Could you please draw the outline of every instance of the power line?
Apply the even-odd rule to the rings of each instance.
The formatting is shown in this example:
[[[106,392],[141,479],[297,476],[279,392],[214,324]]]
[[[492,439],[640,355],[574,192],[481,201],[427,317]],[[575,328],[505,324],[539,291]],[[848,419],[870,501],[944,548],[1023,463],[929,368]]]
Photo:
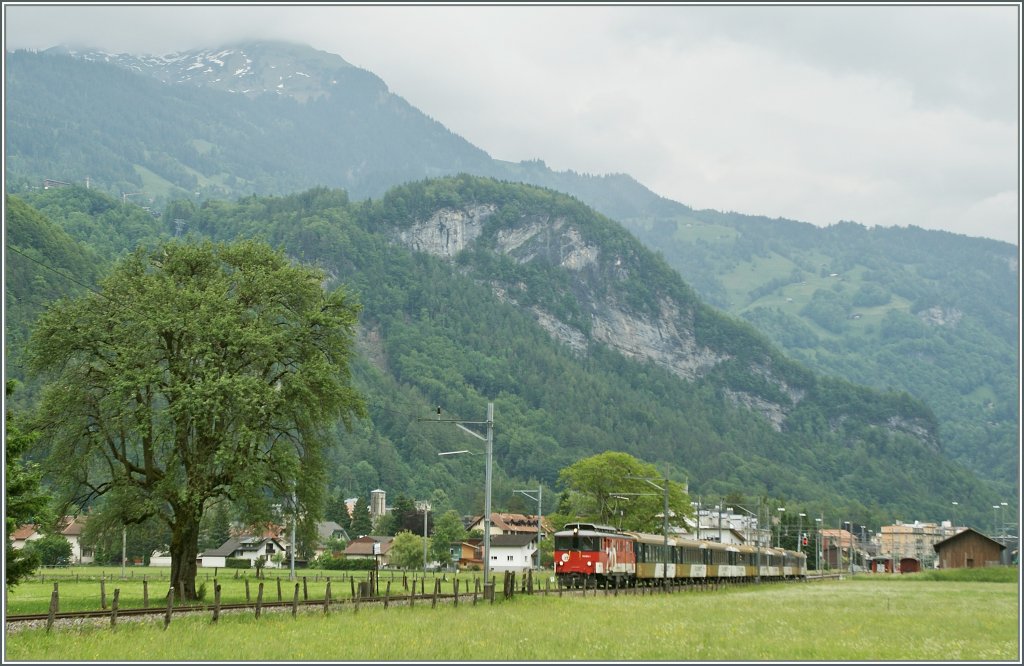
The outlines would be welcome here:
[[[8,245],[7,249],[16,253],[44,268],[101,296],[110,300],[107,296],[103,294],[94,287],[84,283],[65,273],[48,265],[21,251],[15,247]]]

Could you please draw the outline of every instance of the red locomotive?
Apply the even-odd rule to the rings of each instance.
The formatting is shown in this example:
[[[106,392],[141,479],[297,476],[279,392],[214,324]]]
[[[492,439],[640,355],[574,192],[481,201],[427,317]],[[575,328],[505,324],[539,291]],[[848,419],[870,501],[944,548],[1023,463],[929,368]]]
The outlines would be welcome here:
[[[555,534],[554,555],[554,570],[562,585],[568,587],[580,587],[587,581],[594,581],[602,585],[608,584],[617,587],[636,579],[636,561],[634,547],[635,538],[612,527],[587,523],[570,523],[561,531]]]

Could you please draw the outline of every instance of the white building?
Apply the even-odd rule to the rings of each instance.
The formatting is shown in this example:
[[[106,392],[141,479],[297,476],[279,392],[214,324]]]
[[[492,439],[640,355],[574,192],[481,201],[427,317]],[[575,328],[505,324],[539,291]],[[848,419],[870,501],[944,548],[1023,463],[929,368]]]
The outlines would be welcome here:
[[[490,540],[490,567],[492,571],[509,571],[522,572],[532,568],[534,555],[537,549],[537,538],[536,533],[523,533],[517,534],[491,535]]]
[[[288,543],[282,539],[272,537],[256,536],[243,536],[230,538],[218,548],[207,551],[201,554],[201,566],[221,568],[226,567],[226,559],[247,559],[253,563],[263,556],[266,568],[275,568],[280,565],[274,561],[274,555],[281,552],[284,557],[280,566],[289,566],[288,553]]]

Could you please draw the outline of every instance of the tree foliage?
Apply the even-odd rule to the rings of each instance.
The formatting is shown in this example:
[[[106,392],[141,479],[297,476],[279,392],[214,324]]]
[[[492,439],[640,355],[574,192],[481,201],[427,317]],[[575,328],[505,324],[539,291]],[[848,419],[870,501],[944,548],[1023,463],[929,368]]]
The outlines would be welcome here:
[[[610,451],[580,460],[561,471],[559,477],[569,491],[570,501],[574,505],[574,512],[602,524],[615,525],[625,529],[653,532],[661,532],[663,527],[665,481],[668,489],[669,524],[681,524],[683,516],[693,516],[693,510],[682,484],[665,479],[653,464],[643,462],[626,453]]]
[[[29,555],[37,558],[43,566],[65,566],[69,564],[73,553],[72,547],[69,541],[61,534],[48,534],[37,540],[29,541],[25,547]]]
[[[59,302],[42,316],[32,334],[28,355],[32,369],[49,380],[38,414],[39,429],[50,448],[54,472],[62,483],[68,500],[83,504],[106,494],[123,524],[137,524],[156,516],[171,529],[172,582],[182,584],[187,598],[194,598],[195,559],[201,519],[210,503],[228,497],[253,521],[270,514],[271,500],[295,492],[307,521],[315,521],[323,509],[325,451],[337,438],[332,426],[364,413],[361,399],[349,382],[349,361],[358,307],[343,289],[324,292],[322,271],[291,263],[282,252],[258,241],[188,243],[171,241],[149,252],[141,248],[119,262],[95,293]]]
[[[450,560],[450,548],[452,543],[464,541],[467,537],[467,533],[460,517],[457,512],[450,510],[441,515],[435,523],[430,542],[429,554],[431,559],[439,562],[443,565],[447,565]]]
[[[388,554],[390,566],[406,569],[421,569],[423,562],[423,537],[408,531],[401,531],[395,536]]]
[[[23,431],[13,412],[9,407],[11,397],[15,389],[15,382],[8,380],[5,384],[5,471],[5,584],[8,591],[29,576],[40,563],[39,557],[30,549],[14,549],[11,541],[14,531],[20,526],[30,524],[39,525],[49,522],[49,497],[40,484],[42,472],[37,465],[26,460],[23,456],[35,443],[36,433]]]
[[[370,534],[372,530],[372,523],[368,508],[368,503],[365,497],[361,496],[357,498],[352,511],[351,520],[348,531],[352,538],[356,538]]]

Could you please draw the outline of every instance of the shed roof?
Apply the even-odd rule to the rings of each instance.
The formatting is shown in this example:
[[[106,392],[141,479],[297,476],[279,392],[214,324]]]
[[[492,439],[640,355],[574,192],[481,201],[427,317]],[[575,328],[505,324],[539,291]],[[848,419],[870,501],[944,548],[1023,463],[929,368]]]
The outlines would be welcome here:
[[[966,528],[966,529],[932,545],[935,552],[939,551],[940,547],[946,547],[950,545],[958,539],[964,538],[968,535],[974,535],[986,540],[998,546],[1002,550],[1006,548],[1006,546],[991,538],[971,528]]]

